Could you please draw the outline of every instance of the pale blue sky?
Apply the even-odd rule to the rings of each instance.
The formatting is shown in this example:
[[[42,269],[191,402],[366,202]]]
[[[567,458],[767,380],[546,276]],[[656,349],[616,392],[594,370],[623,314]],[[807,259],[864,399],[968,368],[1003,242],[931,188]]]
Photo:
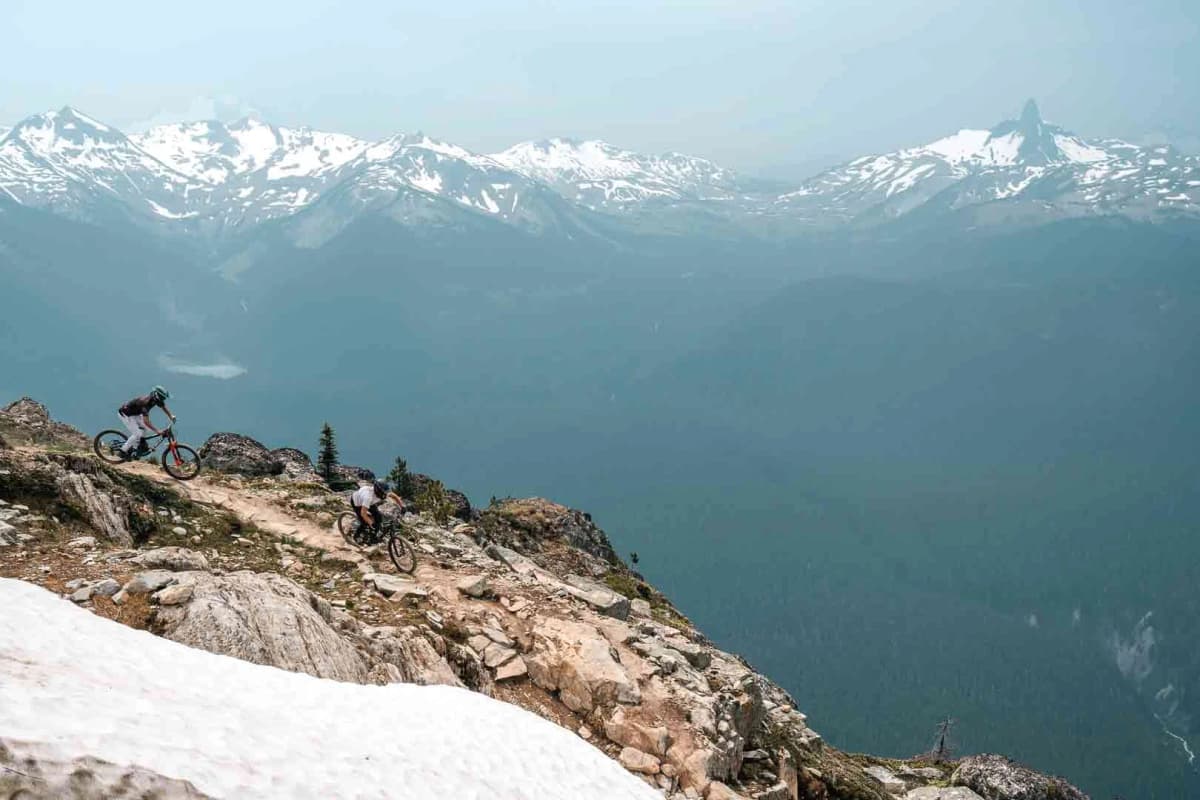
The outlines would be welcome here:
[[[753,172],[812,163],[923,142],[965,126],[984,127],[1018,112],[1026,97],[1036,96],[1046,117],[1084,134],[1138,137],[1161,132],[1186,140],[1200,132],[1200,2],[1083,0],[767,2],[763,0],[621,3],[520,0],[417,3],[315,0],[97,3],[4,1],[0,6],[0,124],[67,103],[121,127],[198,112],[209,106],[198,98],[228,97],[281,124],[305,124],[371,138],[416,129],[485,152],[525,139],[552,136],[596,137],[642,151],[682,150]]]

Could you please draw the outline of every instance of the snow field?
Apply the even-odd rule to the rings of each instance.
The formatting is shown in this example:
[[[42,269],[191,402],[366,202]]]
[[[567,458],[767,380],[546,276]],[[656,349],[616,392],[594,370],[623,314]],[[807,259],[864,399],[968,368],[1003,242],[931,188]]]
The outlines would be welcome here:
[[[0,581],[0,738],[47,744],[63,759],[89,755],[122,765],[135,764],[168,776],[187,779],[210,796],[233,798],[381,798],[481,800],[648,800],[662,796],[574,734],[517,707],[461,689],[410,685],[364,686],[319,679],[192,649],[96,616],[39,587],[10,579]]]

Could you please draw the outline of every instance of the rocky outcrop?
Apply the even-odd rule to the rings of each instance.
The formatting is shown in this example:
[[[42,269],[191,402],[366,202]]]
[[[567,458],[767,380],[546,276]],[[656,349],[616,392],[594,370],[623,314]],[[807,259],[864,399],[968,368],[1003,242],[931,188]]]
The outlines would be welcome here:
[[[362,683],[368,679],[368,665],[359,651],[329,624],[330,609],[327,603],[322,605],[314,595],[291,581],[278,575],[241,572],[220,576],[199,572],[173,573],[178,585],[191,587],[191,596],[186,603],[159,607],[155,623],[166,638],[194,647],[256,663],[331,679]]]
[[[284,463],[273,455],[266,447],[256,440],[240,434],[228,432],[221,432],[212,434],[200,449],[199,455],[204,467],[211,470],[248,476],[276,476],[284,472]]]
[[[1062,779],[1041,774],[999,755],[976,755],[961,759],[951,778],[951,783],[956,786],[967,787],[986,800],[1089,800],[1087,795]]]
[[[576,572],[597,576],[603,574],[620,562],[606,534],[594,524],[588,514],[541,498],[501,500],[482,510],[478,524],[486,538],[499,545],[530,556],[543,565],[564,572]],[[568,545],[571,550],[552,553],[552,545]]]
[[[374,472],[366,468],[342,464],[337,464],[332,468],[333,476],[332,483],[354,488],[361,484],[374,481],[376,476]]]
[[[586,714],[598,707],[619,703],[634,704],[640,702],[641,694],[637,683],[614,656],[610,643],[596,627],[583,623],[552,618],[541,621],[532,632],[532,651],[524,658],[530,677],[537,686],[556,693],[566,706],[576,712]]]
[[[82,516],[96,531],[112,542],[126,546],[131,545],[134,537],[129,527],[130,508],[126,499],[115,493],[100,491],[87,475],[75,472],[65,472],[56,481],[61,500]]]
[[[444,487],[443,490],[446,500],[450,503],[452,516],[463,521],[470,521],[473,513],[472,507],[466,495],[461,491]],[[421,473],[410,473],[410,487],[409,496],[405,500],[412,500],[418,497],[437,481],[432,477]]]
[[[209,797],[196,789],[190,782],[164,776],[137,766],[121,766],[89,757],[64,760],[55,757],[47,746],[0,739],[0,797],[16,800],[149,800],[204,800]]]
[[[28,397],[24,397],[7,405],[0,409],[0,429],[7,430],[16,442],[23,441],[42,444],[61,443],[82,447],[88,446],[89,442],[86,436],[73,427],[52,419],[44,405]]]
[[[269,454],[271,458],[280,463],[283,467],[280,477],[294,482],[315,483],[323,483],[323,479],[316,471],[308,455],[298,449],[285,447],[271,450]]]
[[[439,637],[425,635],[419,628],[413,627],[398,628],[389,626],[364,628],[362,634],[371,653],[392,669],[388,670],[389,682],[403,682],[424,685],[445,685],[462,687],[464,685],[445,658],[446,643]],[[442,652],[437,651],[440,645]]]

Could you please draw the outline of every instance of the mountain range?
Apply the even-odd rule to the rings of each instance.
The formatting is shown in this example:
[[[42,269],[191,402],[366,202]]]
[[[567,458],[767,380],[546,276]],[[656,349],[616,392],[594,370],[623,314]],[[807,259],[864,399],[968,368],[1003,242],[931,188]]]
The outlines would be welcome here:
[[[1200,160],[1165,145],[1145,147],[1114,139],[1084,138],[1043,120],[1032,99],[1019,117],[988,129],[964,129],[929,144],[859,158],[791,186],[745,177],[704,159],[675,153],[649,157],[602,142],[555,138],[518,144],[499,153],[481,154],[419,134],[399,134],[374,143],[343,134],[277,126],[249,117],[227,125],[213,120],[172,124],[129,135],[69,107],[23,119],[0,139],[0,192],[19,203],[89,220],[118,214],[172,231],[223,239],[275,220],[293,220],[293,240],[323,241],[366,212],[383,212],[408,225],[458,224],[471,217],[492,219],[532,231],[629,225],[647,231],[719,223],[720,230],[788,235],[816,229],[873,227],[903,218],[961,216],[967,225],[1039,222],[1066,218],[1115,216],[1154,221],[1200,218]]]

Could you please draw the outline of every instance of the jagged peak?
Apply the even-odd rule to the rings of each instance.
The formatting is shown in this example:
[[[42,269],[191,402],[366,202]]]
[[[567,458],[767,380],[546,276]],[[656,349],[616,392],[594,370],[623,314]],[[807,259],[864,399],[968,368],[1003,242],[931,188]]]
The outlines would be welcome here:
[[[1026,101],[1020,116],[1020,121],[1023,127],[1028,127],[1040,125],[1042,121],[1036,101],[1032,97]]]

